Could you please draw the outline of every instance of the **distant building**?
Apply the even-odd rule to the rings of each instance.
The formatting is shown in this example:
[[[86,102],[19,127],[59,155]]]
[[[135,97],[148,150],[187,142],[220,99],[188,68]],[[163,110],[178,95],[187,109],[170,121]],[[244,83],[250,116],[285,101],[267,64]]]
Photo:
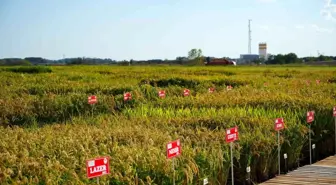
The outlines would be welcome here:
[[[258,60],[259,59],[259,55],[255,54],[241,54],[239,59],[237,61],[238,64],[246,64],[250,63],[255,60]]]
[[[265,43],[259,43],[259,48],[258,46],[259,50],[259,58],[262,59],[267,60],[268,56],[267,55],[267,44]]]

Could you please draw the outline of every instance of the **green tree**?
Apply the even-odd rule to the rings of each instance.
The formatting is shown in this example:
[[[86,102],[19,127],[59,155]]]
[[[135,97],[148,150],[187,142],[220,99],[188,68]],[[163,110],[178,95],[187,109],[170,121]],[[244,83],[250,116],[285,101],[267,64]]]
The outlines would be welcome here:
[[[268,60],[264,63],[269,64],[284,64],[297,63],[301,62],[301,59],[300,61],[295,53],[289,53],[284,55],[282,54],[274,55],[270,56]]]
[[[332,60],[332,57],[330,57],[323,55],[319,55],[317,59],[319,61],[328,61]]]
[[[285,61],[286,64],[293,63],[298,63],[299,60],[298,59],[297,55],[294,53],[290,53],[286,55],[284,55]]]
[[[188,52],[188,59],[191,60],[197,59],[201,57],[202,55],[202,50],[200,49],[194,49],[196,48],[192,49]]]
[[[191,60],[191,63],[199,65],[204,65],[202,50],[200,49],[193,48],[195,49],[191,49],[188,53],[188,59]]]

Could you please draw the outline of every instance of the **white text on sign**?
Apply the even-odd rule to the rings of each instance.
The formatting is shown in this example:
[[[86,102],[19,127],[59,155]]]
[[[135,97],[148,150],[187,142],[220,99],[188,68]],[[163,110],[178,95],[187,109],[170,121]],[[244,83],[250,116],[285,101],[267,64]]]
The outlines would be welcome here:
[[[179,152],[179,148],[177,146],[176,148],[170,149],[169,152],[170,156],[172,154],[178,153]]]
[[[91,175],[93,173],[102,172],[106,171],[107,167],[106,169],[106,165],[100,165],[102,166],[92,167],[91,166],[90,170]]]
[[[232,139],[236,138],[236,133],[232,134],[230,134],[228,135],[228,139]]]

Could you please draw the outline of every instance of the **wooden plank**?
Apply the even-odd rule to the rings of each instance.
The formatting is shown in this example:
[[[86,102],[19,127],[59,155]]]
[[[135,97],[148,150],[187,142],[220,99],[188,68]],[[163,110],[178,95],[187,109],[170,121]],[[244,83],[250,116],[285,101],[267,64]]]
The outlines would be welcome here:
[[[336,179],[334,178],[320,178],[322,177],[315,178],[311,178],[299,177],[293,176],[295,177],[287,177],[275,178],[278,180],[290,180],[294,181],[307,182],[312,182],[331,183],[335,184],[336,183]]]
[[[277,184],[310,184],[314,183],[319,184],[336,184],[336,179],[332,180],[333,179],[313,179],[295,178],[289,178],[283,177],[285,178],[275,178],[261,184],[270,184],[268,183]]]
[[[336,167],[336,156],[331,156],[323,160],[319,161],[312,165],[318,165],[331,166]]]
[[[335,182],[327,182],[311,181],[298,181],[290,179],[286,180],[280,180],[268,181],[265,183],[262,184],[271,184],[269,183],[276,184],[285,184],[292,185],[290,184],[300,185],[311,184],[309,185],[314,184],[319,184],[332,185],[330,184],[335,185]]]
[[[312,165],[307,165],[299,168],[285,175],[278,176],[274,178],[260,184],[261,185],[302,185],[311,184],[332,185],[336,185],[336,156],[331,156],[323,160],[319,161]]]

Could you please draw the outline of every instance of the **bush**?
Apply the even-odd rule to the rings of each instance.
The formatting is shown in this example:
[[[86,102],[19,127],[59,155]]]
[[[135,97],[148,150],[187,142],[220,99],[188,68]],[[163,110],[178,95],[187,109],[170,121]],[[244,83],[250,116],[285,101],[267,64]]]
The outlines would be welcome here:
[[[52,72],[52,69],[48,67],[42,66],[23,66],[19,67],[15,67],[7,68],[4,70],[17,73],[27,73],[31,74],[40,73],[48,73]]]

